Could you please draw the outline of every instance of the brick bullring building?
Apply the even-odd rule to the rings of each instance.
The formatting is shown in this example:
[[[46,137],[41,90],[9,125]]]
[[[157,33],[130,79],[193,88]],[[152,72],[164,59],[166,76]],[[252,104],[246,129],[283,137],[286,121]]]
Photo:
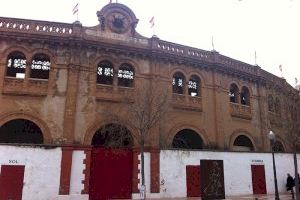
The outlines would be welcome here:
[[[225,56],[215,51],[206,51],[161,40],[157,37],[145,38],[135,31],[138,20],[133,12],[126,6],[116,3],[110,3],[97,12],[99,24],[93,27],[85,27],[78,21],[71,24],[0,17],[0,143],[68,144],[77,148],[84,148],[94,145],[104,145],[105,139],[97,137],[98,131],[114,123],[101,112],[108,108],[120,118],[127,118],[126,113],[115,110],[126,94],[134,94],[137,89],[145,84],[154,82],[166,89],[171,97],[167,117],[151,129],[150,137],[146,141],[147,150],[155,152],[155,149],[160,149],[160,133],[165,137],[164,146],[170,148],[215,149],[229,151],[253,151],[264,152],[269,150],[268,131],[273,130],[277,135],[276,145],[278,151],[291,151],[287,136],[291,126],[299,124],[299,92],[289,85],[285,80],[267,72],[256,65],[251,65]],[[125,128],[131,139],[123,145],[134,148],[139,146],[134,136],[138,136],[137,130],[126,124],[119,124],[120,128]],[[68,157],[68,150],[63,156]],[[155,184],[151,185],[154,192]]]

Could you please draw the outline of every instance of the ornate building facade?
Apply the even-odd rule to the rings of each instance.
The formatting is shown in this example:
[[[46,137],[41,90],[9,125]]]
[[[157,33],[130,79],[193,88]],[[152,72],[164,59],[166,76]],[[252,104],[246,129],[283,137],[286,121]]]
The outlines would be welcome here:
[[[69,144],[92,145],[101,145],[105,139],[97,137],[100,130],[114,123],[102,113],[108,108],[121,119],[127,117],[126,113],[119,112],[116,108],[128,94],[133,94],[144,85],[154,83],[167,90],[170,97],[169,111],[164,119],[151,129],[150,137],[146,141],[146,146],[153,148],[161,148],[161,134],[164,139],[164,146],[172,148],[181,148],[253,151],[269,151],[268,131],[272,130],[277,136],[277,146],[279,151],[290,151],[289,134],[299,121],[299,92],[289,85],[285,80],[267,72],[256,65],[251,65],[225,56],[215,51],[206,51],[161,40],[157,37],[147,38],[135,32],[138,20],[133,12],[123,4],[113,3],[105,6],[97,13],[99,24],[93,27],[85,27],[78,21],[71,24],[8,18],[0,18],[0,138],[1,143]],[[120,124],[130,135],[137,136],[139,131],[127,124]],[[137,147],[138,143],[133,139],[131,146]]]

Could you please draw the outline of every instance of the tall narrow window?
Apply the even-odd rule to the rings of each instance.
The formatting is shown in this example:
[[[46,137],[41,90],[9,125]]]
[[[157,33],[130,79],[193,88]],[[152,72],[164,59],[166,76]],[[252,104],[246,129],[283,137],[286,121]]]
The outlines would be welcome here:
[[[229,93],[230,102],[234,103],[238,103],[238,98],[239,90],[236,84],[231,84],[230,88]]]
[[[50,60],[48,56],[44,54],[38,54],[34,56],[31,65],[30,78],[45,79],[49,79],[49,73],[51,64]]]
[[[113,65],[108,61],[103,61],[99,63],[97,67],[97,84],[103,84],[112,85],[113,83]]]
[[[23,79],[25,78],[26,62],[26,58],[24,54],[20,52],[16,51],[17,52],[13,52],[10,54],[9,55],[7,59],[7,63],[6,76],[9,77],[13,77]]]
[[[173,89],[173,93],[182,94],[183,94],[184,88],[184,80],[185,82],[184,75],[182,73],[176,72],[173,76],[172,83]]]
[[[248,88],[244,86],[243,88],[242,86],[241,95],[240,93],[241,103],[243,105],[248,105],[249,107],[250,103],[250,95],[249,90]]]
[[[118,84],[119,86],[128,87],[133,87],[134,79],[134,70],[132,66],[126,63],[125,63],[121,65],[118,71]]]
[[[200,86],[199,88],[200,84],[200,80],[198,76],[194,75],[192,76],[191,77],[188,83],[188,92],[190,96],[200,96]]]

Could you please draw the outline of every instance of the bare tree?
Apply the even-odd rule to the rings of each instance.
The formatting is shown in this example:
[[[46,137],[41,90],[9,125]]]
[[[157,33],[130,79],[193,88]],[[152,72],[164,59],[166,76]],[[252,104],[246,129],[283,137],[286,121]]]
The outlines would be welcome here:
[[[144,152],[145,142],[147,139],[152,128],[156,127],[160,121],[164,118],[168,110],[169,105],[169,97],[167,89],[163,88],[156,83],[149,84],[145,84],[140,88],[136,89],[135,94],[131,97],[127,98],[127,102],[130,102],[131,98],[134,101],[127,106],[128,110],[128,120],[129,124],[137,130],[139,134],[138,140],[140,145],[141,157],[141,169],[142,187],[145,187],[144,157]]]
[[[145,176],[144,157],[145,143],[148,139],[149,135],[154,128],[160,129],[158,124],[163,121],[164,117],[168,111],[169,105],[169,92],[167,87],[162,87],[162,84],[158,84],[158,83],[154,81],[150,83],[143,83],[143,85],[138,87],[133,91],[126,93],[119,103],[115,105],[111,108],[107,107],[103,112],[104,116],[114,122],[114,126],[106,127],[109,128],[102,131],[103,137],[105,137],[105,132],[109,131],[111,135],[117,135],[117,137],[122,137],[115,140],[119,144],[113,143],[115,147],[125,141],[123,137],[127,138],[126,134],[119,134],[118,131],[114,131],[116,124],[128,125],[138,131],[138,135],[132,135],[135,137],[139,144],[141,156],[141,173],[142,187],[145,188]]]

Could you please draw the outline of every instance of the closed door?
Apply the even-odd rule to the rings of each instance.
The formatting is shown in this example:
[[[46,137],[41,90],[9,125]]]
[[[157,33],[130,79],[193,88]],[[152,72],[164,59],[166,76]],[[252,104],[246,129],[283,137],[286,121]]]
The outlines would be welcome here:
[[[253,194],[266,194],[266,189],[265,172],[264,165],[251,165],[252,178]]]
[[[24,170],[25,166],[23,165],[2,165],[1,167],[0,182],[0,199],[3,200],[21,200],[22,198],[23,183],[24,175]]]
[[[201,195],[200,178],[200,165],[194,166],[189,165],[187,166],[186,167],[186,179],[187,193],[187,197],[200,197]]]
[[[92,152],[91,176],[90,183],[90,191],[89,189],[90,200],[96,200],[119,199],[130,199],[132,194],[132,168],[133,164],[132,159],[132,150],[119,149],[94,148]]]

